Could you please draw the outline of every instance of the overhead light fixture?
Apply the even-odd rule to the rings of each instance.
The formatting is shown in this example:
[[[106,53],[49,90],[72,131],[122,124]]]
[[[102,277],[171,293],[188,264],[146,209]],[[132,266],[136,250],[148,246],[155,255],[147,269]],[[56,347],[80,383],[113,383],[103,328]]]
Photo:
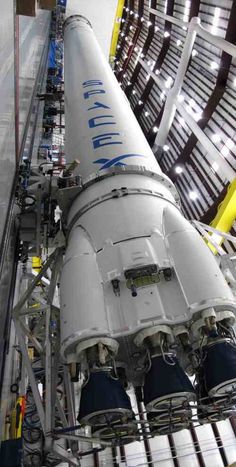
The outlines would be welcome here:
[[[155,26],[155,31],[156,33],[159,29],[159,27],[157,26]]]
[[[229,153],[229,151],[230,151],[228,147],[224,145],[221,150],[222,155],[225,157],[227,157]]]
[[[214,143],[217,143],[221,141],[221,137],[220,134],[216,133],[212,135],[211,138]]]
[[[127,76],[126,72],[123,76],[123,78],[126,78]]]
[[[185,125],[185,121],[183,117],[179,117],[178,119],[181,126],[184,126]]]
[[[144,18],[142,16],[140,20],[142,23],[144,20]]]
[[[147,25],[148,27],[152,26],[152,22],[151,21],[147,21]]]
[[[202,112],[195,112],[193,116],[195,121],[198,122],[202,117]]]
[[[138,51],[138,47],[136,47],[138,46],[134,47],[134,51],[137,52]]]
[[[216,62],[215,61],[211,62],[211,66],[210,64],[211,68],[211,69],[215,70],[219,68],[219,64]]]
[[[138,18],[139,17],[138,13],[135,13],[134,17],[135,15],[135,18]]]
[[[125,19],[121,19],[121,22],[124,23],[125,21]]]
[[[177,98],[177,99],[179,102],[183,102],[184,100],[184,96],[181,94],[179,94]]]
[[[162,101],[165,97],[165,91],[162,91],[161,96],[160,94],[160,98]]]
[[[127,86],[130,86],[132,84],[131,81],[128,81]]]
[[[165,87],[169,89],[171,86],[173,81],[172,77],[169,76],[166,81],[165,83]]]
[[[179,38],[176,42],[177,46],[179,47],[182,43],[180,39]]]
[[[134,28],[131,24],[130,29],[131,30],[135,29]]]
[[[196,200],[198,197],[198,195],[196,191],[190,191],[189,194],[190,199],[192,200]]]
[[[216,162],[213,162],[212,167],[212,169],[216,172],[218,170],[219,166]]]
[[[150,75],[149,73],[146,77],[146,81],[149,81],[150,77]]]
[[[156,133],[157,133],[158,129],[158,127],[156,126],[153,127],[153,132]]]
[[[149,60],[148,59],[147,65],[150,66],[151,65],[151,61]]]
[[[145,111],[145,117],[148,117],[150,115],[148,111]]]
[[[121,35],[123,38],[125,34],[122,32]]]
[[[192,52],[192,57],[194,57],[198,55],[198,53],[196,49],[193,49]]]
[[[135,14],[134,13],[131,9],[130,14],[131,16]]]
[[[138,105],[142,105],[143,103],[142,99],[141,101],[140,99],[138,102]]]
[[[129,41],[129,45],[132,46],[133,44],[133,42],[131,41]]]
[[[232,149],[233,148],[235,143],[234,142],[232,139],[227,139],[225,143],[226,146],[230,149]]]
[[[167,31],[164,32],[164,37],[166,38],[170,36],[170,33]]]
[[[212,25],[211,32],[212,34],[216,34],[217,32],[217,28],[219,21],[221,10],[220,8],[216,7],[214,13],[214,15]]]
[[[183,172],[183,168],[179,166],[176,166],[175,169],[175,171],[177,174],[181,174]]]
[[[132,90],[132,93],[133,95],[136,94],[136,90]]]
[[[164,145],[163,148],[163,149],[166,153],[169,149],[169,146],[168,145]]]
[[[117,45],[117,49],[120,49],[121,46],[119,45]]]
[[[184,12],[183,19],[184,22],[188,22],[189,18],[190,8],[191,3],[190,0],[186,0],[185,5],[185,6]]]

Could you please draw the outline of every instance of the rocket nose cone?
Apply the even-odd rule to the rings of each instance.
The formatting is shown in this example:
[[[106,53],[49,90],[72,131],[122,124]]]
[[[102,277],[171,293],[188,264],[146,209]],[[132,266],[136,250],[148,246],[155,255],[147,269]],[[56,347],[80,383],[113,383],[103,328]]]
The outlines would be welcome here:
[[[172,234],[176,232],[189,230],[193,231],[195,230],[193,226],[189,223],[189,221],[185,219],[181,212],[176,208],[172,207],[166,207],[163,212],[163,229],[165,236]]]

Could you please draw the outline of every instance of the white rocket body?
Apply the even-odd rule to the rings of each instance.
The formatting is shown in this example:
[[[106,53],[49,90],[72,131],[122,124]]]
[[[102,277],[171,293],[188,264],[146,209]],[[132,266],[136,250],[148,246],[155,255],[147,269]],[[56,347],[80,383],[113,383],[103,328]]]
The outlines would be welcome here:
[[[132,366],[131,377],[135,378],[135,361],[133,355],[137,347],[155,326],[165,326],[172,342],[181,324],[189,330],[192,323],[202,318],[202,312],[213,307],[216,313],[234,312],[236,308],[235,299],[222,274],[214,257],[205,243],[193,227],[184,217],[179,208],[177,193],[171,181],[162,173],[150,148],[111,69],[103,56],[89,24],[84,18],[76,16],[67,20],[64,33],[65,55],[65,93],[66,149],[67,162],[80,159],[79,169],[85,188],[73,202],[68,215],[69,234],[61,282],[61,342],[62,354],[68,362],[76,361],[80,351],[88,340],[94,338],[114,338],[120,343],[119,359],[123,359],[128,367]],[[135,282],[137,296],[132,296],[130,286]],[[114,281],[118,281],[119,292],[114,292]]]

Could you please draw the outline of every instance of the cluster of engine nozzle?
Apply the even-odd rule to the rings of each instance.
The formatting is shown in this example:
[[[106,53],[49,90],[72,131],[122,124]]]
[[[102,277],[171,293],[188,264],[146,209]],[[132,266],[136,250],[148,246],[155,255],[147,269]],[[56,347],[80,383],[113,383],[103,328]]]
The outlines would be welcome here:
[[[182,343],[182,349],[188,350],[189,367],[195,375],[195,383],[191,382],[178,360],[178,354],[169,348],[164,334],[159,333],[156,337],[147,338],[145,343],[148,356],[147,361],[147,368],[141,390],[142,398],[145,407],[144,416],[140,419],[132,409],[130,399],[126,391],[128,386],[124,369],[114,366],[114,356],[109,348],[101,344],[95,345],[86,351],[86,364],[85,379],[82,388],[78,420],[83,425],[90,425],[93,436],[101,440],[109,440],[116,444],[126,444],[145,436],[152,436],[172,433],[189,427],[193,421],[197,421],[201,424],[221,420],[229,417],[233,410],[236,403],[236,346],[232,328],[222,323],[218,324],[214,323],[202,330],[202,342],[194,351],[185,337]],[[193,415],[192,408],[197,409],[197,415]]]

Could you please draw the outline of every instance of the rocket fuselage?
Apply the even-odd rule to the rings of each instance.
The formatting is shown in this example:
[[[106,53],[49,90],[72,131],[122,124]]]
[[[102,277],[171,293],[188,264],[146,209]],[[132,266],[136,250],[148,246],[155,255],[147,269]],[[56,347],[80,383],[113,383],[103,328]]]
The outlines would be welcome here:
[[[89,340],[112,338],[120,343],[119,359],[124,359],[127,365],[135,366],[133,356],[136,346],[141,346],[146,338],[161,329],[166,334],[169,344],[173,343],[182,326],[186,326],[185,332],[191,334],[190,324],[197,322],[191,337],[192,341],[197,340],[203,312],[214,308],[214,313],[222,313],[217,317],[230,316],[234,321],[235,300],[211,252],[193,227],[184,217],[179,209],[178,196],[172,183],[162,172],[111,69],[102,54],[89,23],[84,17],[74,16],[67,19],[64,30],[65,78],[66,157],[68,162],[80,159],[79,171],[82,177],[84,189],[74,201],[67,216],[69,233],[61,284],[61,330],[62,352],[67,361],[76,361]]]

